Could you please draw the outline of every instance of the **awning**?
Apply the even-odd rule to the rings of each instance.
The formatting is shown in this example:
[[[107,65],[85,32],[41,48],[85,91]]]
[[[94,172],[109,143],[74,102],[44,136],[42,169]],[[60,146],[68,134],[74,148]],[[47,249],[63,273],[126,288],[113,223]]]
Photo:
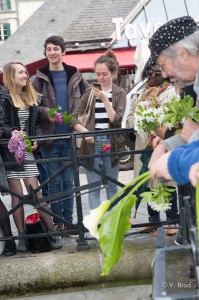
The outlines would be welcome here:
[[[93,71],[94,63],[99,56],[104,55],[104,50],[103,52],[101,51],[102,52],[84,53],[76,53],[72,54],[68,53],[64,56],[63,57],[63,62],[64,62],[70,65],[76,66],[80,71],[84,72],[89,71]],[[116,56],[119,63],[119,66],[123,68],[135,66],[134,61],[134,59],[135,49],[128,49],[126,50],[114,50],[114,52]],[[47,59],[45,58],[40,60],[39,60],[26,65],[30,75],[31,76],[35,74],[37,69],[41,67],[46,63],[47,63]],[[2,84],[2,73],[0,73],[0,84]]]
[[[63,58],[63,61],[68,64],[76,66],[79,70],[83,72],[88,71],[92,71],[94,66],[94,61],[95,63],[96,59],[102,55],[104,55],[104,50],[103,52],[85,53],[70,54],[66,54]],[[120,68],[121,67],[130,67],[135,65],[134,62],[134,57],[135,49],[128,49],[126,50],[120,50],[114,51],[115,54],[119,63]]]

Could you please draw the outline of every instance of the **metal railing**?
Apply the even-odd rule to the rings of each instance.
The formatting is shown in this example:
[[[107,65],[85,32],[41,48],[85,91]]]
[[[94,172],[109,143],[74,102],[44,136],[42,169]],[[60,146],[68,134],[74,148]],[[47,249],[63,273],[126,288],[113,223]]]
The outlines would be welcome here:
[[[68,234],[73,235],[78,235],[77,244],[77,250],[87,250],[88,248],[87,238],[85,238],[85,232],[87,232],[83,225],[82,194],[88,193],[88,189],[95,187],[101,189],[106,187],[108,181],[112,182],[121,188],[124,187],[124,184],[107,175],[104,170],[103,165],[99,165],[99,169],[96,169],[90,166],[87,162],[90,158],[118,156],[117,157],[131,154],[135,155],[136,154],[149,153],[153,150],[134,150],[119,152],[88,155],[79,155],[78,151],[76,148],[76,139],[81,137],[102,135],[127,134],[132,132],[132,129],[114,129],[112,130],[89,131],[91,132],[51,135],[52,136],[47,135],[30,137],[31,141],[36,141],[40,142],[48,140],[65,139],[70,139],[72,149],[72,153],[71,157],[51,158],[50,161],[62,161],[62,167],[50,176],[47,180],[40,184],[38,188],[34,189],[30,185],[30,194],[26,195],[20,195],[10,189],[5,188],[0,183],[0,190],[2,188],[11,195],[18,197],[20,201],[17,205],[10,209],[7,214],[0,219],[0,221],[12,214],[21,206],[26,204],[31,205],[36,209],[39,209],[53,217],[55,217],[65,224],[70,228],[61,232],[53,233],[45,233],[37,234],[30,237],[38,237],[50,235],[64,235]],[[61,172],[70,167],[73,169],[74,177],[74,184],[73,188],[51,195],[38,199],[37,192],[40,190]],[[77,224],[72,223],[61,217],[46,209],[42,204],[46,202],[50,204],[57,201],[59,199],[71,195],[75,195],[77,215]],[[100,176],[100,180],[93,183],[81,185],[80,182],[80,178],[79,167],[81,166],[92,171]],[[24,160],[24,164],[38,163],[48,163],[50,159],[37,159],[30,161]],[[130,228],[135,228],[148,226],[150,223],[144,223],[140,224],[132,224]],[[117,198],[113,205],[114,205],[126,195],[128,190]],[[155,223],[153,225],[158,227],[169,223],[167,221]],[[12,237],[1,237],[0,240],[14,239],[18,239],[17,235]],[[0,145],[8,143],[8,140],[1,140]],[[4,166],[13,164],[13,162],[2,163]],[[128,234],[137,234],[137,232],[129,232]],[[22,236],[27,239],[30,235],[26,235]],[[172,223],[179,221],[177,220],[172,220]]]

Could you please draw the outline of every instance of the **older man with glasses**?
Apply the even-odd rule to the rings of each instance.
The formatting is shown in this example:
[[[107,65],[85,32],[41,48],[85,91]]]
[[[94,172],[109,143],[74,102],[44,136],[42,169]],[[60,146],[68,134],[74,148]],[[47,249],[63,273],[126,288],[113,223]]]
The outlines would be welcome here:
[[[169,77],[172,82],[179,82],[185,86],[194,84],[194,90],[197,95],[197,101],[196,105],[198,106],[199,92],[199,28],[197,23],[189,16],[185,16],[170,21],[163,25],[155,32],[150,41],[151,55],[147,63],[150,66],[157,64],[161,70],[163,78]],[[168,179],[173,179],[179,184],[187,184],[190,179],[194,186],[199,177],[199,125],[191,120],[186,120],[183,127],[181,134],[174,136],[160,144],[155,150],[149,163],[149,167],[152,178],[161,177]],[[198,163],[197,165],[191,168],[194,163]],[[181,145],[181,147],[176,147]]]

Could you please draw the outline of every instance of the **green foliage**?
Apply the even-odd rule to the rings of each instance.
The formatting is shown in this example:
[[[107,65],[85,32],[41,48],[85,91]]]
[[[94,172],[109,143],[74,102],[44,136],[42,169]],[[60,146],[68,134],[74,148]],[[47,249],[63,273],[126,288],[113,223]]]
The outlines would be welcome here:
[[[173,127],[177,125],[181,126],[186,119],[191,119],[197,122],[199,122],[199,108],[195,106],[194,108],[194,100],[190,95],[186,95],[185,97],[178,102],[174,101],[173,102],[165,103],[164,107],[165,109],[165,113],[166,117],[162,120],[162,125],[167,122],[171,123]]]
[[[63,121],[63,123],[60,123],[56,120],[59,124],[67,124],[71,123],[72,119],[73,119],[72,115],[68,114],[68,113],[66,110],[65,112],[61,113]],[[62,109],[59,105],[58,107],[50,109],[48,112],[48,116],[49,118],[53,118],[56,117],[57,113],[58,115],[58,111]]]
[[[30,139],[26,138],[24,139],[25,143],[25,149],[27,152],[31,152],[32,150],[32,144]]]
[[[136,199],[134,192],[145,182],[149,180],[149,172],[147,171],[131,181],[131,182],[122,188],[110,201],[110,204],[114,202],[120,194],[132,186],[132,187],[128,194],[115,206],[109,211],[103,214],[105,215],[101,220],[101,224],[98,231],[99,235],[99,239],[98,239],[103,256],[103,266],[102,275],[104,276],[109,274],[113,267],[121,256],[122,244],[126,231],[130,228],[130,224],[131,208],[135,205]],[[94,226],[97,224],[93,224]]]
[[[49,118],[51,118],[55,117],[55,116],[60,109],[61,111],[61,107],[59,105],[58,107],[50,109],[49,108],[48,114]]]
[[[130,227],[131,208],[134,206],[136,200],[136,196],[132,195],[127,195],[124,199],[120,201],[117,205],[113,207],[111,211],[103,217],[99,231],[100,236],[99,241],[101,249],[104,255],[103,260],[103,265],[102,276],[109,274],[113,267],[119,259],[121,255],[122,243],[126,232]]]
[[[149,202],[156,202],[157,205],[162,204],[170,202],[172,198],[171,192],[175,191],[175,188],[169,188],[165,186],[162,185],[160,181],[159,182],[158,186],[152,187],[151,186],[150,191],[140,194],[140,197],[142,197],[142,201]]]
[[[63,123],[66,124],[70,123],[71,122],[73,118],[72,115],[68,114],[68,112],[63,112],[62,115],[63,119]]]

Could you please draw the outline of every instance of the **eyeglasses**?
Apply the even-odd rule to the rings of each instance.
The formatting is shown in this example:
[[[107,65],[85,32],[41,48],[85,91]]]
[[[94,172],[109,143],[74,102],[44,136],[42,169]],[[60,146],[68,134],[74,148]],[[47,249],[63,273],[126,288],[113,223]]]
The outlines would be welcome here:
[[[146,74],[148,77],[153,77],[151,76],[157,77],[155,78],[161,77],[161,71],[157,70],[158,71],[148,70],[147,69]]]

